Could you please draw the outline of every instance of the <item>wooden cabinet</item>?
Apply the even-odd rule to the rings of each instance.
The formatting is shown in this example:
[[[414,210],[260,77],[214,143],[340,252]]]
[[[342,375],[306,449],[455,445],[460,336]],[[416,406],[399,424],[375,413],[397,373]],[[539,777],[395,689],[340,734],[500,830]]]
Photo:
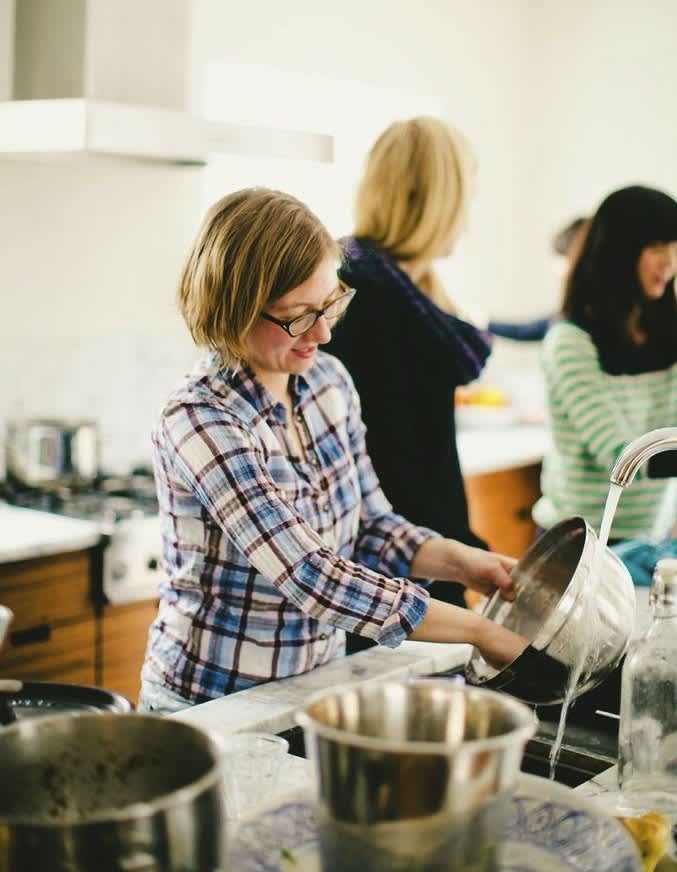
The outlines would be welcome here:
[[[54,681],[94,685],[120,692],[136,704],[139,690],[140,672],[145,652],[148,630],[157,613],[157,600],[148,600],[122,605],[95,606],[92,596],[93,551],[80,551],[66,554],[0,564],[0,602],[13,610],[14,618],[0,657],[0,675],[21,680]]]
[[[515,557],[520,557],[534,539],[536,528],[531,516],[531,509],[540,495],[540,463],[528,466],[507,469],[481,475],[466,477],[465,482],[471,529],[488,543],[493,550]]]
[[[97,628],[90,595],[90,552],[80,551],[50,557],[0,564],[0,601],[14,612],[14,619],[0,658],[3,675],[24,680],[55,680],[89,684],[96,683],[96,644]]]
[[[26,631],[13,631],[10,635],[10,641],[3,650],[0,661],[4,677],[23,680],[54,681],[92,685],[96,685],[96,623],[93,617],[60,625],[44,624]]]
[[[136,705],[138,698],[141,669],[145,653],[148,630],[157,613],[157,600],[145,600],[138,602],[120,605],[109,605],[104,607],[102,614],[101,644],[102,648],[102,667],[101,686],[122,693]]]

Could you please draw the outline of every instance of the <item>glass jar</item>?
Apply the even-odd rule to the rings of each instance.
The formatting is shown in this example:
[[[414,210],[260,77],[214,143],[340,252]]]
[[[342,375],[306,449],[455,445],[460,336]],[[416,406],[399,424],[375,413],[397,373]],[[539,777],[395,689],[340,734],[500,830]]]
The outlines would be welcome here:
[[[639,813],[651,810],[662,811],[672,816],[677,814],[677,559],[664,559],[656,564],[650,591],[650,600],[653,616],[647,631],[631,645],[622,670],[618,778],[623,805]]]

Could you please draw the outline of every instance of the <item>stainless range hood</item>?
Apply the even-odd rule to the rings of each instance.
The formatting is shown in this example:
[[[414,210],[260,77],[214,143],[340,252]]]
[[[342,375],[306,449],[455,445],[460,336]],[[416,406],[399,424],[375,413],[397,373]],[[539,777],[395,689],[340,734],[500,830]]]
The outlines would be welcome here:
[[[209,134],[207,121],[189,112],[190,80],[191,0],[15,0],[13,19],[14,29],[11,99],[0,103],[0,156],[20,157],[90,154],[119,156],[176,164],[204,164],[207,158]]]

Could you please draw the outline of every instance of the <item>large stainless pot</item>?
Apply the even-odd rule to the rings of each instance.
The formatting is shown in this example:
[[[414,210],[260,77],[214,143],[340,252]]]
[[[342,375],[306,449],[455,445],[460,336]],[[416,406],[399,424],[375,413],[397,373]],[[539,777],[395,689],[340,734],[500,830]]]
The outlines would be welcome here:
[[[93,482],[98,472],[99,462],[97,424],[90,420],[44,419],[9,420],[7,428],[7,471],[24,485],[46,489],[53,487],[87,485]]]
[[[467,679],[474,684],[494,689],[501,689],[527,702],[535,704],[555,704],[564,701],[571,671],[581,653],[585,652],[582,673],[574,695],[578,695],[598,685],[619,663],[626,651],[634,627],[635,595],[631,577],[620,559],[609,548],[604,549],[594,598],[586,595],[592,585],[591,571],[598,540],[593,530],[582,517],[572,517],[556,525],[545,533],[526,551],[513,570],[516,594],[513,602],[504,601],[497,593],[490,599],[483,610],[485,616],[527,638],[531,642],[521,656],[500,671],[486,662],[475,648],[465,669]]]
[[[206,733],[181,721],[149,715],[129,714],[86,714],[75,717],[66,715],[21,721],[0,731],[0,872],[118,872],[123,869],[139,872],[214,872],[224,857],[224,822],[219,751]]]

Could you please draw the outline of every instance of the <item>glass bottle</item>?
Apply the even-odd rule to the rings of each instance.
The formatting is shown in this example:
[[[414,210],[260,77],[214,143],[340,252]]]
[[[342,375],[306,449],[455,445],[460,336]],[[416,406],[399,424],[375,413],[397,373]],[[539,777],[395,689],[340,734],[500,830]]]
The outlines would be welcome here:
[[[650,602],[654,614],[647,631],[631,645],[622,670],[620,719],[618,780],[623,805],[639,813],[651,810],[662,811],[672,815],[677,814],[677,559],[663,559],[656,564],[650,591]]]

